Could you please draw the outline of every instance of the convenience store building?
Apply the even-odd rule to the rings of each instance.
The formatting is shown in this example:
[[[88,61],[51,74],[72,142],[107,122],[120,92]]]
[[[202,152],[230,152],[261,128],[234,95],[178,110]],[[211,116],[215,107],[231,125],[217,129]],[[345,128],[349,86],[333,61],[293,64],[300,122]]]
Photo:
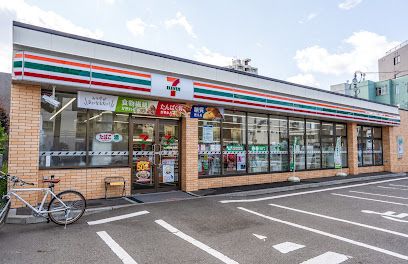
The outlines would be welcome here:
[[[180,189],[184,191],[285,181],[294,174],[302,179],[336,175],[340,164],[343,171],[351,175],[373,172],[408,172],[408,159],[403,149],[407,138],[408,112],[389,105],[381,104],[270,78],[246,73],[162,54],[64,33],[21,23],[13,22],[13,79],[11,93],[9,172],[42,187],[42,179],[52,174],[61,179],[56,189],[77,189],[89,199],[104,197],[106,177],[123,177],[126,181],[126,195]],[[121,195],[121,188],[111,188],[109,195]],[[38,199],[34,194],[32,200]]]

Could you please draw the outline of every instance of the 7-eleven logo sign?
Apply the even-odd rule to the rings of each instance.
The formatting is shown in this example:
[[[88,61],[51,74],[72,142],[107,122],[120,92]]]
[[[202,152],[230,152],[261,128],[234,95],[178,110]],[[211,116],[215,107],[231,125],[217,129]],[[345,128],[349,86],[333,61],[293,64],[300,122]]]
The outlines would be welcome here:
[[[167,88],[170,92],[170,96],[174,97],[176,96],[176,92],[180,91],[179,83],[180,85],[180,80],[179,78],[171,77],[167,77],[167,84],[168,82]]]

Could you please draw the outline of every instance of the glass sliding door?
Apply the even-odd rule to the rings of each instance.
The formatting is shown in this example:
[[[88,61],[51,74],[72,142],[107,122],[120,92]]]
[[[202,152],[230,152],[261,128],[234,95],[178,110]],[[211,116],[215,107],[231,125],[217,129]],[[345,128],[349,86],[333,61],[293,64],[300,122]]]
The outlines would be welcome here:
[[[179,186],[180,177],[179,166],[179,124],[178,120],[153,119],[145,118],[133,118],[132,141],[132,193],[140,193],[176,190]]]

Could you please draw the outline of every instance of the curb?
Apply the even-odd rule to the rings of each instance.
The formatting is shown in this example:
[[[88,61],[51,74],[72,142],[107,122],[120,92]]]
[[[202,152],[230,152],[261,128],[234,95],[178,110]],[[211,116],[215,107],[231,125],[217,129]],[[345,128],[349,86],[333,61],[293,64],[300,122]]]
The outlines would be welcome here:
[[[353,178],[329,181],[314,183],[306,183],[298,185],[289,186],[283,187],[278,187],[256,190],[238,192],[203,196],[187,192],[189,194],[195,197],[193,197],[186,199],[170,201],[157,201],[153,202],[143,203],[144,205],[149,204],[178,201],[198,199],[216,197],[239,197],[252,196],[282,192],[298,190],[302,189],[313,188],[357,182],[361,182],[373,180],[391,178],[395,178],[407,176],[407,173],[392,173],[380,175],[357,177]],[[14,224],[28,224],[45,223],[46,219],[41,217],[37,217],[30,215],[16,215],[16,209],[10,209],[10,211],[7,219],[7,223]],[[104,212],[122,208],[131,207],[137,205],[143,205],[139,203],[134,203],[130,204],[120,205],[114,206],[90,208],[86,209],[84,215],[89,215],[101,212]]]
[[[313,183],[306,183],[298,185],[289,186],[283,187],[270,188],[257,190],[245,191],[232,193],[228,193],[215,195],[209,195],[205,197],[217,196],[221,197],[222,196],[236,197],[251,196],[281,192],[291,191],[296,190],[311,188],[315,188],[334,185],[338,185],[348,183],[368,181],[372,180],[381,179],[402,177],[407,176],[407,173],[391,173],[389,174],[378,175],[372,176],[368,176],[358,177],[347,179],[327,181],[323,182]]]
[[[6,221],[7,224],[29,224],[46,223],[47,221],[46,219],[42,217],[38,217],[31,215],[16,215],[16,209],[10,209],[9,214]],[[132,206],[136,205],[134,204],[125,204],[127,205],[122,205],[103,207],[93,208],[89,208],[85,210],[84,216],[94,214],[99,212],[103,212]]]

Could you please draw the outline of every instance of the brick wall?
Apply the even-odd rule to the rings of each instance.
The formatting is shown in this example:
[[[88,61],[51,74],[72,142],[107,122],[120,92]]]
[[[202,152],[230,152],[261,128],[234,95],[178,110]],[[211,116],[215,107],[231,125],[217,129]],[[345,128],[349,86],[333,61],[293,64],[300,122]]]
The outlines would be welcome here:
[[[40,116],[40,97],[41,93],[40,86],[20,84],[13,83],[11,89],[10,120],[9,151],[8,171],[11,175],[15,175],[29,182],[37,184],[39,164],[38,166],[39,140]],[[35,202],[38,197],[39,193],[21,193],[21,196],[28,201]],[[22,204],[18,201],[13,201],[13,206],[19,206]]]
[[[386,143],[383,143],[384,151],[384,163],[386,171],[399,172],[408,172],[408,111],[404,110],[400,110],[401,125],[397,127],[391,127],[383,129],[383,141]],[[397,137],[402,135],[404,142],[404,153],[402,158],[398,159],[397,142]]]
[[[43,177],[53,175],[61,180],[55,187],[55,192],[57,193],[64,190],[76,190],[80,192],[88,199],[94,199],[104,197],[105,191],[104,178],[118,176],[124,177],[126,181],[126,195],[130,195],[131,189],[131,168],[97,168],[93,169],[64,169],[44,170],[40,170],[38,180],[40,187],[47,187],[47,184],[42,183]],[[117,197],[122,195],[122,186],[112,186],[108,188],[108,197]]]
[[[182,118],[182,126],[181,159],[181,189],[184,191],[192,191],[197,190],[198,186],[198,148],[198,119],[194,119],[187,117]]]

